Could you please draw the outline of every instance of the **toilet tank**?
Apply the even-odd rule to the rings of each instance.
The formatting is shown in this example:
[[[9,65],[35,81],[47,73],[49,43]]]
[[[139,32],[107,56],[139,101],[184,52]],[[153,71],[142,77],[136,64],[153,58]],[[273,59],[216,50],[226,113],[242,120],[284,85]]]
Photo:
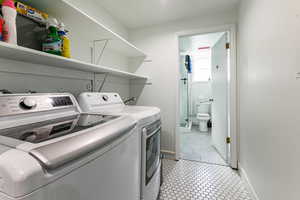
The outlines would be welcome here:
[[[198,113],[210,113],[210,111],[211,103],[202,103],[198,104],[198,110],[197,108]]]

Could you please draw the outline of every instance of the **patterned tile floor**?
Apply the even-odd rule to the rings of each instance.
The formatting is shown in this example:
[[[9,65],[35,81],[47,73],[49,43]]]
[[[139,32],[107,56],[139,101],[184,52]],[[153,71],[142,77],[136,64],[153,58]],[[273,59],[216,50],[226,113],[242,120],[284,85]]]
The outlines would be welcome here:
[[[252,200],[248,192],[241,179],[235,171],[228,167],[224,166],[214,165],[197,162],[182,160],[177,162],[172,160],[163,159],[163,175],[164,179],[160,194],[159,200]]]
[[[181,134],[180,137],[180,143],[181,155],[180,155],[182,159],[196,161],[210,163],[222,165],[227,165],[226,163],[213,146],[212,141],[211,133],[200,133],[198,127],[193,126],[190,132],[186,132]]]

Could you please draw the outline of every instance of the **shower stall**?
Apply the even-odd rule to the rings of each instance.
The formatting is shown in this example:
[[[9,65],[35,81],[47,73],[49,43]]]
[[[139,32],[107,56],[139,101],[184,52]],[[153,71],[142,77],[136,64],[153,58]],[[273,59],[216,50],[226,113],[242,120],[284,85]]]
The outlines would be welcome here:
[[[188,131],[190,130],[192,125],[191,112],[191,107],[192,109],[191,102],[191,72],[190,74],[191,70],[190,56],[188,59],[187,55],[183,54],[181,55],[180,56],[180,127],[184,132],[184,130]]]

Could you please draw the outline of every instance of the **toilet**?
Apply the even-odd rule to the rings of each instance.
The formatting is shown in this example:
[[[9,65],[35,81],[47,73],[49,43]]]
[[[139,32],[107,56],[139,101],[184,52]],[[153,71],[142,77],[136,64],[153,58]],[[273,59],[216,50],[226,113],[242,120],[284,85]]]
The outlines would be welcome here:
[[[208,132],[208,128],[207,124],[208,122],[211,118],[210,113],[210,109],[211,103],[199,103],[198,105],[198,109],[197,118],[199,122],[199,131],[202,132]]]

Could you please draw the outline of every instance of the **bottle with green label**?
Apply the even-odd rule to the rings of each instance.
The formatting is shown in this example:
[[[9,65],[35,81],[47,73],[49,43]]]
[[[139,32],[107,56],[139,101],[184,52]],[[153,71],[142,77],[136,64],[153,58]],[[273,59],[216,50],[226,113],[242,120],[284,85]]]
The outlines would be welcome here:
[[[58,34],[58,28],[57,30],[58,23],[56,19],[54,18],[50,18],[48,21],[47,25],[48,27],[48,33],[47,37],[43,43],[42,47],[43,51],[51,54],[58,55],[62,56],[62,41],[59,35]]]

